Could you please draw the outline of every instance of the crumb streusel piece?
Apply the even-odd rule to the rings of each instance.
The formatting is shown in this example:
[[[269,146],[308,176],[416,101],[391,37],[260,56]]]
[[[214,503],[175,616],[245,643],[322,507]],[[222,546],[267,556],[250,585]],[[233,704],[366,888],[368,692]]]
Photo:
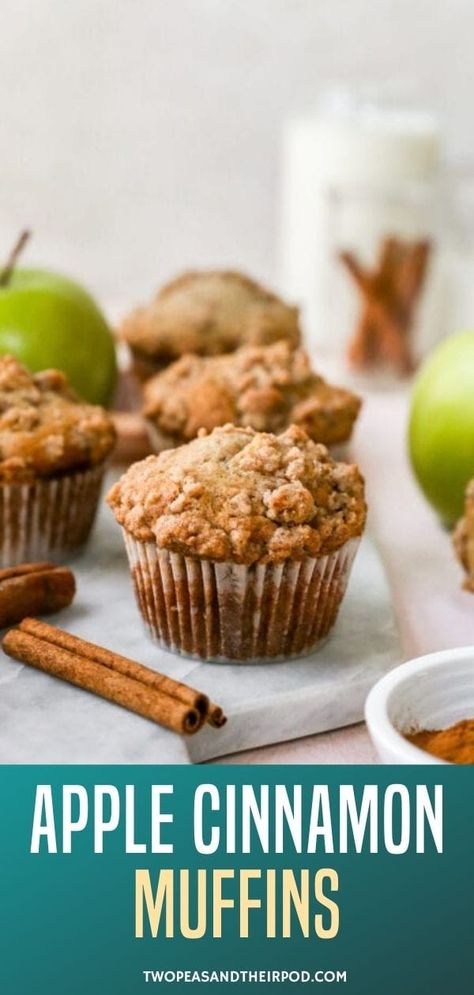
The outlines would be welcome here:
[[[162,287],[150,304],[136,309],[124,319],[119,332],[131,347],[135,356],[156,368],[166,365],[185,353],[191,352],[202,355],[215,355],[233,351],[243,344],[269,344],[280,339],[286,339],[296,346],[300,338],[298,311],[248,277],[234,271],[204,271],[185,273]]]
[[[115,431],[111,420],[104,409],[81,402],[70,388],[67,379],[59,370],[49,370],[32,375],[11,355],[0,356],[0,483],[29,483],[38,477],[45,478],[97,465],[104,461],[115,444]]]
[[[196,438],[200,427],[209,431],[228,422],[260,431],[280,432],[291,424],[299,424],[313,440],[329,445],[345,442],[349,438],[361,404],[360,399],[348,390],[330,385],[312,370],[309,358],[304,350],[292,348],[288,342],[282,341],[269,346],[246,346],[229,355],[204,358],[190,353],[147,381],[144,388],[144,415],[158,430],[177,444]]]
[[[466,572],[466,578],[464,582],[464,588],[474,593],[474,478],[468,486],[466,493],[465,515],[460,521],[455,529],[453,539],[456,551],[459,559]]]
[[[363,533],[366,515],[363,479],[357,466],[333,461],[324,446],[314,443],[300,427],[292,426],[279,436],[226,425],[185,445],[148,458],[131,466],[109,493],[108,500],[120,524],[140,542],[155,541],[159,548],[216,561],[232,561],[245,564],[274,562],[322,555],[338,549],[348,540]]]

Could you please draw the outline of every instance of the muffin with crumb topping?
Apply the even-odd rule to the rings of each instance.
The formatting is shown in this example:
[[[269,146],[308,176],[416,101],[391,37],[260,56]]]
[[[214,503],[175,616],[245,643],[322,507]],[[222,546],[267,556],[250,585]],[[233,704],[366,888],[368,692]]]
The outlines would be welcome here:
[[[366,517],[363,480],[357,466],[334,461],[324,446],[315,444],[301,428],[292,426],[279,436],[227,424],[176,449],[172,449],[133,465],[109,492],[108,501],[123,530],[138,604],[150,632],[165,648],[206,659],[247,661],[305,655],[329,633],[335,621]]]
[[[149,304],[135,309],[124,319],[118,333],[128,345],[133,358],[134,370],[143,381],[187,352],[210,357],[231,352],[245,344],[266,345],[284,339],[297,346],[300,337],[298,309],[287,304],[280,298],[250,278],[238,272],[211,270],[187,272],[163,286]]]
[[[314,441],[330,446],[340,446],[348,441],[361,406],[360,398],[347,389],[329,384],[313,370],[307,353],[302,349],[294,348],[285,340],[269,346],[246,346],[229,355],[213,357],[202,357],[192,354],[186,355],[146,382],[144,389],[144,414],[156,452],[194,439],[202,427],[209,431],[228,422],[257,430],[278,433],[292,424],[300,425]]]
[[[115,432],[111,420],[104,409],[84,403],[73,393],[65,377],[59,370],[49,370],[32,375],[11,356],[0,356],[0,564],[4,567],[38,559],[62,560],[65,556],[82,546],[88,537],[94,520],[107,458],[115,443]]]

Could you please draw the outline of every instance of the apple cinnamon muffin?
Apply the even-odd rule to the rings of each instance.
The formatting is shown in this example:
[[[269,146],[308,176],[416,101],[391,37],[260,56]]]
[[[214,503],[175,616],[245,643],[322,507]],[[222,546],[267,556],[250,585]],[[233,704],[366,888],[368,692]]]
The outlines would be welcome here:
[[[150,436],[157,451],[192,440],[202,427],[209,431],[228,422],[257,430],[278,433],[292,424],[300,425],[313,440],[329,446],[345,443],[349,439],[361,405],[360,399],[349,390],[331,385],[312,370],[308,355],[303,349],[293,348],[288,342],[282,341],[269,346],[246,346],[229,355],[213,357],[201,357],[189,353],[146,382],[144,389],[144,415],[150,428]]]
[[[465,513],[455,529],[453,538],[454,544],[459,560],[465,571],[466,575],[464,582],[464,589],[474,593],[474,478],[469,484],[466,492]]]
[[[302,429],[294,425],[278,436],[228,424],[185,445],[135,463],[112,488],[107,499],[123,530],[138,604],[150,634],[168,649],[208,659],[250,660],[296,656],[309,652],[329,632],[336,619],[366,517],[363,479],[357,466],[334,461],[324,446],[314,443]]]
[[[176,278],[162,287],[149,305],[137,308],[125,318],[118,333],[127,343],[131,351],[136,372],[142,381],[186,353],[194,353],[205,356],[228,353],[245,344],[266,345],[283,338],[297,346],[300,338],[298,309],[287,304],[274,294],[250,278],[238,272],[228,271],[190,271]]]
[[[80,401],[70,387],[64,374],[54,369],[32,375],[13,357],[5,355],[0,357],[0,563],[4,567],[35,559],[60,559],[86,542],[94,519],[107,458],[115,443],[115,431],[110,418],[103,409]]]

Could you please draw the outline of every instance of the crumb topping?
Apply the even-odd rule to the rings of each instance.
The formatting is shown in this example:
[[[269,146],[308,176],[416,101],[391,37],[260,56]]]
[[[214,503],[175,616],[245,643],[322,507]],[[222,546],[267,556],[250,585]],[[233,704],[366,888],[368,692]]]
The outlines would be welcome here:
[[[36,477],[48,477],[98,464],[106,458],[115,443],[115,431],[110,418],[101,407],[89,405],[78,400],[64,375],[59,370],[49,370],[32,375],[11,355],[0,356],[0,483],[32,482]]]
[[[350,539],[363,533],[366,515],[363,479],[357,466],[333,461],[324,446],[314,443],[300,427],[292,426],[279,436],[226,425],[183,446],[148,458],[131,466],[111,490],[107,499],[119,523],[139,541],[155,541],[158,547],[201,558],[244,563],[280,561],[290,558],[301,559],[307,555],[321,555],[337,549]]]
[[[269,344],[280,339],[287,339],[295,345],[299,342],[300,335],[297,308],[289,306],[277,296],[242,274],[231,271],[187,272],[162,287],[149,305],[135,309],[122,323],[120,334],[137,353],[165,364],[188,352],[203,355],[214,355],[230,352],[244,344]]]
[[[464,584],[466,590],[474,592],[474,478],[468,486],[466,493],[465,514],[458,524],[454,532],[453,539],[456,552],[460,561],[466,572],[466,578]]]
[[[230,355],[206,358],[188,354],[148,380],[144,388],[144,415],[162,432],[180,441],[188,441],[196,437],[201,427],[209,431],[228,422],[260,431],[280,432],[291,424],[301,425],[313,440],[329,445],[343,442],[349,438],[361,404],[360,399],[348,390],[330,385],[312,370],[308,355],[301,349],[293,349],[288,342],[281,341],[269,346],[245,346]]]

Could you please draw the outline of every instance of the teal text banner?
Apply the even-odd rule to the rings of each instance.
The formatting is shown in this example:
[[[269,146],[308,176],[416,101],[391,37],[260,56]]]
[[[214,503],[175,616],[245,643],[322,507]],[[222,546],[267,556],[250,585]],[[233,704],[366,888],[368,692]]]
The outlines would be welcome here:
[[[207,991],[277,993],[331,990],[357,995],[440,995],[473,992],[474,779],[470,768],[436,767],[80,767],[0,767],[0,989],[1,995],[132,995],[150,992],[166,995]],[[324,786],[314,812],[315,786]],[[242,816],[242,797],[246,797],[246,818]],[[295,803],[291,811],[285,805],[285,798]],[[182,935],[183,921],[191,935]],[[164,892],[158,895],[160,874]]]

